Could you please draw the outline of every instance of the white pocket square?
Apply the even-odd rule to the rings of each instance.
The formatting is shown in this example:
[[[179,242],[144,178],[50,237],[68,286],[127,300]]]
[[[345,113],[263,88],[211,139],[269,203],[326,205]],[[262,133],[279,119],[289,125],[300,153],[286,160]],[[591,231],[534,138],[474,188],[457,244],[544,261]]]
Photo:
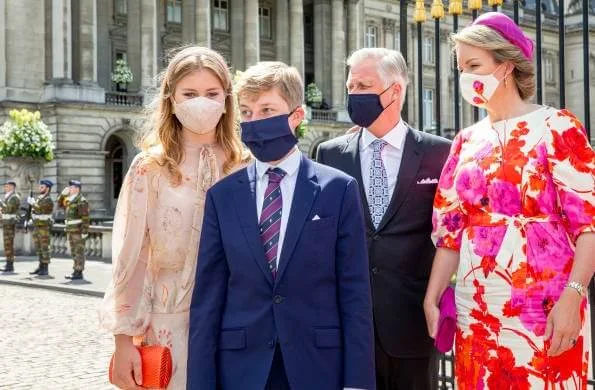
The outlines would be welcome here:
[[[417,180],[417,184],[438,184],[438,179],[436,178],[432,178],[434,179],[427,177],[429,178],[422,179],[418,181]]]
[[[315,221],[320,219],[321,218],[317,215],[315,215],[312,219],[312,221]]]

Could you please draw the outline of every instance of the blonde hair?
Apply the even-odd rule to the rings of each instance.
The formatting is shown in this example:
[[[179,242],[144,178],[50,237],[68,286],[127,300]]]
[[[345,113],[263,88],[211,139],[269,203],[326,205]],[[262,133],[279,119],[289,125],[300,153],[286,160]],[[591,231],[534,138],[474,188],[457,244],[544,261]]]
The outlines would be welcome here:
[[[286,102],[292,110],[302,105],[304,97],[304,84],[298,71],[295,67],[291,67],[282,62],[274,61],[269,61],[265,62],[261,62],[247,69],[240,77],[236,84],[235,89],[238,98],[243,97],[251,100],[257,99],[259,95],[276,87],[280,95]]]
[[[222,84],[226,96],[225,101],[225,111],[216,126],[216,142],[224,151],[226,159],[223,165],[223,173],[228,173],[245,159],[246,155],[239,137],[239,130],[236,118],[236,110],[232,95],[232,84],[230,72],[222,56],[209,48],[194,46],[182,48],[174,55],[165,71],[161,73],[159,92],[153,102],[147,109],[150,118],[146,125],[146,132],[141,142],[141,147],[154,162],[161,166],[165,166],[174,185],[180,185],[182,177],[179,166],[184,156],[184,150],[182,146],[182,125],[174,114],[172,102],[177,83],[183,78],[194,71],[207,69],[213,72]],[[163,149],[157,156],[148,152],[159,145]]]
[[[489,51],[493,56],[496,63],[510,62],[514,67],[512,77],[522,100],[529,100],[535,93],[535,66],[528,60],[520,49],[506,39],[496,31],[486,26],[480,25],[472,25],[465,28],[458,33],[453,34],[451,38],[455,44],[455,50],[457,44],[462,43]]]

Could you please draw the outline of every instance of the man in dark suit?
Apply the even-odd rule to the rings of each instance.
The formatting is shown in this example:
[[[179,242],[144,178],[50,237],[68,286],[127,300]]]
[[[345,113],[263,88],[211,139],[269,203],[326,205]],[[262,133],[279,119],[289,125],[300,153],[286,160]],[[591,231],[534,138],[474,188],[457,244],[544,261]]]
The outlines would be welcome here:
[[[189,351],[187,389],[214,390],[276,390],[305,389],[312,390],[375,389],[372,308],[363,215],[357,181],[339,171],[310,161],[298,151],[294,131],[303,118],[303,84],[297,70],[279,62],[259,63],[245,71],[237,85],[242,121],[242,138],[256,158],[256,162],[223,179],[208,191],[198,258],[198,269],[190,312]]]
[[[431,240],[433,201],[439,177],[450,148],[449,140],[414,130],[402,120],[400,114],[407,86],[407,66],[401,54],[392,50],[377,48],[357,50],[348,61],[350,71],[347,84],[348,92],[348,112],[354,123],[359,126],[348,134],[320,144],[318,151],[318,162],[337,168],[356,178],[359,184],[366,222],[372,284],[376,348],[377,389],[382,390],[401,390],[432,389],[437,388],[437,356],[432,339],[428,336],[422,304],[430,273],[435,250]]]

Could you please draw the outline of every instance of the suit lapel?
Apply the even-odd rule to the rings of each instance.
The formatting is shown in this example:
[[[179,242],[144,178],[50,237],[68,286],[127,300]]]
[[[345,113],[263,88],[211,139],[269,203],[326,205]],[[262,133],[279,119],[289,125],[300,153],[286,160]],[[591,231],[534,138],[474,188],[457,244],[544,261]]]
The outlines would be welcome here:
[[[256,199],[256,166],[254,163],[246,168],[246,175],[241,175],[238,184],[238,189],[234,195],[236,210],[240,220],[240,225],[243,231],[244,235],[254,259],[271,285],[273,284],[272,274],[267,264],[264,251],[259,232]]]
[[[348,143],[346,144],[342,154],[345,159],[342,167],[344,172],[356,179],[360,191],[360,195],[364,209],[364,214],[367,228],[372,231],[374,230],[367,200],[366,191],[362,177],[361,164],[359,146],[362,133],[361,128],[353,137],[349,138]]]
[[[291,207],[281,252],[276,280],[277,281],[281,280],[295,249],[296,245],[313,204],[320,190],[314,170],[313,164],[306,157],[302,156],[295,187],[294,195]]]
[[[408,127],[405,143],[396,185],[389,205],[376,231],[380,231],[392,218],[396,214],[406,197],[409,190],[412,190],[423,155],[421,137],[412,129]]]

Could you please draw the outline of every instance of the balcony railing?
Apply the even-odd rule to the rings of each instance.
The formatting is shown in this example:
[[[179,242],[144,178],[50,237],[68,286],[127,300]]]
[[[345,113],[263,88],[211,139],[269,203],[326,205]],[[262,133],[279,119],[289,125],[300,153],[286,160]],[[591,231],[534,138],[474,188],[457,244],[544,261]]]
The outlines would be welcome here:
[[[143,95],[138,94],[134,93],[122,92],[105,92],[105,100],[106,104],[122,106],[143,106]]]
[[[336,122],[337,120],[337,113],[336,111],[320,109],[311,109],[311,120],[313,121],[328,122]]]

